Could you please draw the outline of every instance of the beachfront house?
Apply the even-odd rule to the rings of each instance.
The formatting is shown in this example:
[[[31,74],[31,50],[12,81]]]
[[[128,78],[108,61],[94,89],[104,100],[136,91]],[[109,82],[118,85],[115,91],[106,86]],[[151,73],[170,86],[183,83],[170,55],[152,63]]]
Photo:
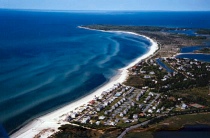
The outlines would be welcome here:
[[[77,113],[73,112],[75,113],[73,113],[69,116],[72,118],[76,118],[77,117]]]

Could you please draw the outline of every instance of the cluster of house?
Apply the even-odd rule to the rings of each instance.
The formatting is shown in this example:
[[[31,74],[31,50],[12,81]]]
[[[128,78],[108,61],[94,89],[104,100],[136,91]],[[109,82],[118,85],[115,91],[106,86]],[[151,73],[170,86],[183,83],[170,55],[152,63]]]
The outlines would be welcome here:
[[[140,116],[150,116],[154,114],[159,114],[166,110],[164,106],[160,107],[158,106],[161,102],[160,94],[149,91],[152,90],[146,86],[141,89],[137,89],[133,87],[123,85],[119,83],[107,90],[102,92],[102,94],[98,97],[96,97],[87,104],[79,108],[75,112],[71,112],[68,118],[68,121],[84,123],[85,124],[87,123],[99,125],[101,124],[114,126],[121,122],[125,123],[138,121]],[[160,81],[165,81],[173,76],[177,75],[179,71],[186,71],[190,68],[194,67],[195,64],[197,68],[202,68],[202,62],[195,60],[183,59],[178,59],[173,57],[169,58],[165,58],[164,61],[177,70],[164,75]],[[142,70],[145,64],[150,65],[157,65],[154,60],[150,59],[152,60],[146,61],[142,61],[130,69],[137,73],[138,71],[142,74],[145,74],[144,78],[146,79],[150,78],[156,74],[154,71],[149,71],[148,75],[146,72]],[[133,113],[129,111],[134,107],[140,109],[140,113]],[[189,107],[184,103],[178,106],[182,109],[186,109]],[[192,74],[192,72],[186,72],[186,75],[192,77],[196,74]],[[169,84],[160,87],[168,88]],[[210,70],[210,66],[206,66],[206,70]],[[160,65],[159,70],[163,69]]]
[[[184,74],[187,78],[196,79],[197,77],[201,77],[206,74],[203,74],[197,73],[197,75],[195,70],[200,70],[205,68],[208,71],[210,71],[210,66],[208,65],[202,66],[206,63],[204,62],[202,62],[195,59],[181,58],[169,57],[171,58],[165,58],[165,61],[170,64],[170,66],[176,69],[177,69],[177,71]],[[185,79],[186,81],[186,78]]]
[[[103,121],[100,120],[107,120],[102,122],[105,125],[116,125],[116,123],[120,121],[119,120],[117,117],[114,121],[112,121],[106,117],[110,115],[111,115],[113,119],[116,116],[120,116],[122,117],[127,114],[127,113],[131,107],[132,106],[134,106],[134,102],[132,102],[128,99],[128,95],[130,95],[135,89],[134,87],[126,86],[122,85],[118,83],[113,86],[113,88],[103,92],[102,93],[99,97],[96,97],[87,104],[89,105],[85,105],[79,108],[74,112],[71,112],[69,116],[68,117],[68,121],[84,123],[88,123],[88,122],[92,123],[91,120],[93,118],[99,118],[93,123],[97,123],[95,124],[98,125]],[[99,114],[100,112],[100,116]]]
[[[137,93],[136,100],[136,101],[140,101],[138,100],[145,94],[146,90],[141,90],[141,91],[138,95]]]
[[[97,125],[103,124],[104,125],[110,125],[114,126],[121,122],[125,123],[138,121],[138,120],[140,116],[144,116],[146,114],[141,114],[145,109],[147,105],[150,106],[149,100],[153,101],[154,93],[146,91],[148,90],[146,89],[137,89],[133,87],[123,85],[119,84],[115,84],[113,88],[103,92],[101,96],[97,97],[96,97],[92,100],[86,105],[82,106],[75,111],[70,113],[68,117],[68,121],[73,122],[79,122],[84,124],[88,123],[92,124],[94,123]],[[135,105],[135,108],[139,108],[141,112],[138,113],[138,114],[130,112],[132,107],[134,107]],[[144,101],[147,101],[147,103],[143,103],[143,99],[142,102],[141,104],[139,100],[143,97],[145,97]],[[148,97],[143,96],[146,94]]]

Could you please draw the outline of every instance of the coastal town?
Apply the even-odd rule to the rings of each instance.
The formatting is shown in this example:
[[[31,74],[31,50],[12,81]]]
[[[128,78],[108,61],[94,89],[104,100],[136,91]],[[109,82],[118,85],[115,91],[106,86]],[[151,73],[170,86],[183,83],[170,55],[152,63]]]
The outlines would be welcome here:
[[[0,5],[1,27],[0,43],[0,138],[210,138],[210,5],[210,0],[81,0],[1,0]]]
[[[171,30],[160,27],[147,27],[115,26],[108,26],[92,25],[94,26],[79,27],[83,29],[124,31],[134,35],[142,34],[147,39],[151,41],[151,45],[158,47],[151,50],[149,54],[145,57],[140,59],[136,62],[124,70],[121,76],[126,75],[122,82],[110,83],[111,84],[101,88],[95,93],[93,93],[49,115],[49,118],[54,118],[53,120],[49,120],[54,124],[50,127],[45,121],[48,117],[37,119],[34,125],[38,126],[43,124],[43,128],[37,128],[35,138],[41,137],[44,135],[45,137],[56,138],[72,136],[79,137],[116,137],[121,138],[134,131],[134,136],[137,131],[146,131],[151,126],[174,116],[187,115],[192,115],[200,113],[210,113],[210,63],[194,59],[176,57],[182,47],[186,46],[186,44],[195,45],[201,44],[207,37],[175,35],[164,31]],[[33,129],[26,132],[28,133],[35,132]]]
[[[190,101],[190,99],[186,99],[186,100],[181,97],[173,96],[167,93],[175,89],[182,89],[179,87],[192,87],[196,85],[206,85],[202,83],[209,83],[208,81],[210,77],[210,63],[201,62],[196,60],[186,59],[173,58],[165,58],[160,60],[156,59],[156,61],[152,60],[153,59],[143,61],[132,67],[129,71],[129,75],[142,78],[142,83],[148,85],[143,85],[139,84],[138,88],[119,83],[114,85],[113,87],[105,91],[104,90],[100,97],[96,97],[87,103],[87,104],[80,107],[69,113],[69,115],[65,120],[76,124],[92,127],[90,126],[99,126],[103,125],[110,126],[116,126],[127,127],[139,123],[143,122],[151,118],[162,115],[168,114],[174,111],[180,111],[203,108],[209,108],[207,104],[200,104],[200,102]],[[182,82],[182,85],[184,85],[186,81],[186,86],[177,86],[177,82]],[[199,79],[203,81],[199,83],[195,83],[195,79]],[[161,67],[160,62],[165,65]],[[202,74],[199,72],[202,71]]]
[[[210,90],[204,93],[198,93],[195,89],[209,89],[210,81],[210,63],[196,60],[197,59],[178,58],[174,55],[179,51],[180,47],[175,46],[174,43],[179,42],[179,46],[183,46],[187,43],[193,44],[200,44],[204,38],[190,38],[186,37],[182,38],[166,33],[164,33],[157,37],[159,34],[150,30],[149,32],[147,31],[139,32],[157,41],[159,48],[153,55],[139,62],[128,69],[128,76],[125,82],[114,84],[112,88],[103,91],[100,96],[96,96],[85,104],[68,113],[66,116],[65,121],[69,123],[73,126],[77,126],[89,129],[90,130],[103,130],[109,128],[116,129],[115,135],[110,137],[118,137],[120,138],[124,136],[130,131],[137,128],[144,128],[151,124],[152,124],[170,116],[174,116],[184,114],[188,114],[208,112],[210,111]],[[90,29],[100,29],[105,30],[110,27],[104,26],[91,26]],[[70,126],[61,126],[60,130],[61,134]],[[172,37],[176,37],[172,43],[170,42]],[[169,40],[162,37],[169,37]],[[187,93],[189,89],[191,92]],[[113,29],[111,25],[111,31]]]

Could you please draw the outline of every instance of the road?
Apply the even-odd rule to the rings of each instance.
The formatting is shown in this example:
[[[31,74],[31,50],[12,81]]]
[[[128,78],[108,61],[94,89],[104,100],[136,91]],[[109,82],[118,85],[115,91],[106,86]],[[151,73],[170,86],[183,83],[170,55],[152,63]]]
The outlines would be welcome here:
[[[133,126],[131,126],[125,129],[117,138],[123,138],[124,135],[126,135],[126,133],[133,129],[143,126],[148,124],[151,120],[147,120],[147,121],[141,123]],[[157,116],[156,118],[159,118],[165,115],[159,115],[161,116]]]

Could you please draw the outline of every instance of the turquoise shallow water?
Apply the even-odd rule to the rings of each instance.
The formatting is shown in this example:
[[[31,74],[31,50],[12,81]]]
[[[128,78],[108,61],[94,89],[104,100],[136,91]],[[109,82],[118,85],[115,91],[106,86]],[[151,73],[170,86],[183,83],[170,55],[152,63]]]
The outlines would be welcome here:
[[[135,59],[148,51],[150,47],[150,43],[145,38],[128,34],[118,33],[110,33],[97,31],[93,31],[77,28],[78,25],[93,24],[106,24],[129,25],[146,25],[178,27],[210,28],[210,18],[206,18],[204,23],[201,15],[209,16],[210,12],[194,12],[190,13],[182,12],[93,12],[44,12],[4,10],[0,10],[0,31],[0,95],[0,122],[6,129],[10,133],[32,119],[60,107],[81,97],[89,93],[93,90],[107,82],[117,73],[118,69],[123,68]]]

